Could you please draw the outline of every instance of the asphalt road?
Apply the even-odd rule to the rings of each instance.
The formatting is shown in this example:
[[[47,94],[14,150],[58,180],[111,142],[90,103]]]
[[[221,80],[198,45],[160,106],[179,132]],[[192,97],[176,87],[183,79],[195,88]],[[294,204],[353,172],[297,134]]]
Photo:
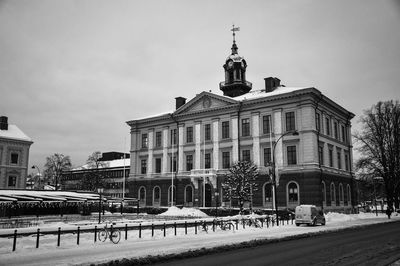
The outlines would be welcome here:
[[[384,265],[388,265],[393,262],[400,259],[400,222],[392,222],[394,223],[377,224],[365,227],[329,233],[317,236],[268,244],[251,248],[241,249],[199,257],[181,260],[176,260],[155,265],[192,265],[190,266],[216,265],[220,266],[227,265],[231,266],[274,265]]]

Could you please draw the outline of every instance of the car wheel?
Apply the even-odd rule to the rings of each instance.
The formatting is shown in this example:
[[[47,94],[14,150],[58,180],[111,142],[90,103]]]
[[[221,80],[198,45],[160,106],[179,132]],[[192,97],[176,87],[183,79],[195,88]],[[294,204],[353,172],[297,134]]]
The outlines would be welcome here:
[[[300,226],[300,223],[296,223],[295,222],[296,226]]]

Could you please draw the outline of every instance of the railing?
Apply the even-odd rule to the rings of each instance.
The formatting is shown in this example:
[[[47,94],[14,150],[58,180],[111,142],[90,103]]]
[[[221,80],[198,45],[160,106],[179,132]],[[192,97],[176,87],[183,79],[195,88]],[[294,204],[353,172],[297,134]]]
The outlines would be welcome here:
[[[167,230],[173,229],[173,235],[176,236],[178,229],[183,231],[186,236],[188,233],[188,229],[192,229],[192,234],[197,234],[203,231],[212,231],[214,232],[219,230],[221,221],[225,223],[229,223],[235,227],[233,228],[229,227],[229,229],[236,230],[243,230],[252,227],[257,227],[261,229],[277,226],[275,217],[269,216],[265,216],[261,218],[224,219],[224,218],[217,219],[207,218],[200,220],[178,222],[140,223],[135,225],[121,224],[116,224],[112,225],[112,228],[120,230],[124,239],[128,241],[128,232],[134,231],[139,239],[144,236],[143,233],[146,229],[149,236],[154,237],[156,232],[162,232],[163,237],[167,237]],[[63,229],[59,227],[56,229],[39,229],[19,233],[16,228],[13,233],[8,233],[0,235],[0,237],[12,239],[10,250],[15,251],[17,247],[17,239],[22,240],[21,237],[25,237],[32,240],[31,236],[34,236],[34,244],[36,248],[40,248],[40,240],[42,235],[53,235],[57,238],[54,241],[55,245],[60,246],[62,235],[69,234],[76,235],[76,244],[79,245],[83,239],[81,238],[81,234],[86,233],[93,233],[93,241],[97,243],[98,237],[98,232],[104,228],[104,226],[98,227],[97,225],[92,228],[82,228],[79,226],[75,229]],[[279,220],[279,225],[282,226],[292,224],[293,226],[293,217]]]
[[[191,169],[190,175],[193,176],[208,176],[208,177],[212,176],[216,176],[217,172],[217,170],[213,169],[193,169],[192,171]]]
[[[247,81],[235,81],[227,83],[228,82],[222,81],[224,82],[220,82],[219,87],[220,85],[220,88],[227,86],[241,84],[247,85],[245,86],[252,88],[252,83]]]

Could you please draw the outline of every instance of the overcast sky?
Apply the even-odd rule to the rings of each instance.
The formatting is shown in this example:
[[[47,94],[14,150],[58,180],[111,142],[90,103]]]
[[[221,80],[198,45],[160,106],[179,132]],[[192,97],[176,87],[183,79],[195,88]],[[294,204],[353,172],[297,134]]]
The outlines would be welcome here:
[[[175,97],[182,96],[189,100],[202,91],[210,91],[220,94],[219,82],[224,80],[223,65],[232,44],[231,28],[233,23],[241,29],[236,36],[239,53],[248,63],[247,80],[253,83],[253,90],[264,88],[264,77],[274,76],[280,78],[283,85],[297,87],[312,86],[356,115],[352,122],[355,129],[361,112],[380,100],[400,99],[400,1],[377,1],[373,0],[345,1],[296,0],[292,1],[191,1],[187,0],[149,1],[89,1],[18,0],[14,1],[0,1],[0,115],[9,116],[9,124],[15,124],[35,142],[31,147],[29,165],[44,165],[46,156],[58,153],[69,155],[74,166],[82,165],[93,151],[129,151],[129,129],[125,121],[175,110]]]

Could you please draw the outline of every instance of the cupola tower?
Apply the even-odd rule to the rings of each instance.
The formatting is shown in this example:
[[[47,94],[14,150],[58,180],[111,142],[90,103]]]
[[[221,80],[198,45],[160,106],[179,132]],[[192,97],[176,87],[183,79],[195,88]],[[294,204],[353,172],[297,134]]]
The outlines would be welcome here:
[[[234,97],[242,95],[248,93],[252,88],[252,84],[246,81],[246,72],[247,64],[244,58],[238,55],[238,48],[236,44],[235,36],[235,32],[241,28],[233,26],[231,30],[233,33],[233,42],[231,50],[231,54],[227,58],[223,66],[225,73],[225,81],[220,83],[220,90],[222,90],[225,96]]]

